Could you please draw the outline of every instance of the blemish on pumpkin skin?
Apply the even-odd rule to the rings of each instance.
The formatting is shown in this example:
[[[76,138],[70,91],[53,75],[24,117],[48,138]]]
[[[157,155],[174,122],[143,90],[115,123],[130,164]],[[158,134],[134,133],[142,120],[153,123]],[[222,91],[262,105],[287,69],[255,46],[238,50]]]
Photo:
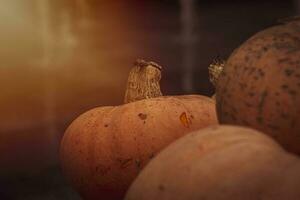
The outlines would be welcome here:
[[[278,62],[280,63],[284,63],[290,60],[288,59],[290,58],[281,58],[283,59],[279,59]]]
[[[152,153],[149,155],[149,159],[152,159],[155,155],[156,154]]]
[[[284,71],[286,76],[291,76],[294,72],[294,70],[290,69],[285,69],[285,71]]]
[[[136,167],[139,169],[141,168],[141,161],[138,159],[136,159],[135,162]]]
[[[184,126],[187,128],[189,128],[191,123],[191,122],[186,113],[187,112],[183,112],[180,116],[181,117],[179,117],[181,122],[183,125]]]
[[[289,92],[288,93],[292,96],[294,96],[298,93],[294,90],[289,90]]]
[[[264,52],[268,51],[268,47],[264,46],[266,47],[263,47],[263,51],[266,51]]]
[[[110,125],[106,124],[103,126],[107,128],[107,127]]]
[[[265,102],[265,100],[268,94],[267,90],[264,90],[262,94],[261,95],[260,101],[258,106],[259,112],[260,113],[262,113]]]
[[[252,97],[256,94],[254,92],[250,92],[247,94],[251,97]]]
[[[141,120],[146,120],[147,118],[147,114],[141,113],[139,113],[138,116]]]
[[[259,124],[263,124],[263,118],[260,116],[256,118],[256,120]]]
[[[129,166],[133,160],[132,158],[129,158],[124,160],[120,159],[119,158],[120,165],[121,163],[121,168],[125,168]]]
[[[265,72],[260,69],[259,68],[258,72],[261,77],[264,77],[265,76]]]
[[[160,191],[164,191],[165,189],[165,187],[164,186],[160,184],[158,187],[158,188]]]
[[[244,69],[244,73],[245,72],[249,70],[249,67],[244,67],[243,71]]]

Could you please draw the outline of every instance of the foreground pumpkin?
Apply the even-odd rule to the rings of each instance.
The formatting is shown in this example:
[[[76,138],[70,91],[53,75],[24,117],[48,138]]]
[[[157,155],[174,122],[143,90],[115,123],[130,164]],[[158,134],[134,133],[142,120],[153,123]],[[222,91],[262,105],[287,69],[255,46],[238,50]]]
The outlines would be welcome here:
[[[216,85],[216,92],[217,112],[220,123],[249,126],[262,131],[274,138],[288,150],[292,152],[300,154],[300,20],[297,18],[284,24],[273,27],[256,34],[234,51],[225,64],[222,73],[215,73],[217,80],[213,81]],[[220,71],[217,67],[214,72]]]
[[[130,73],[125,98],[125,104],[120,106],[110,107],[101,107],[90,110],[79,117],[71,124],[65,133],[61,145],[60,154],[63,171],[66,176],[79,193],[86,199],[122,199],[128,187],[139,172],[152,157],[163,148],[178,138],[194,130],[208,126],[208,125],[217,124],[217,120],[214,101],[208,97],[196,95],[178,96],[161,96],[159,83],[161,76],[161,67],[155,63],[138,60]]]
[[[297,157],[285,152],[275,141],[263,134],[252,129],[224,125],[222,126],[215,126],[186,135],[170,145],[155,157],[143,170],[131,186],[126,196],[125,200],[215,200],[251,200],[255,199],[274,200],[280,200],[284,199],[295,200],[300,199],[300,161]]]

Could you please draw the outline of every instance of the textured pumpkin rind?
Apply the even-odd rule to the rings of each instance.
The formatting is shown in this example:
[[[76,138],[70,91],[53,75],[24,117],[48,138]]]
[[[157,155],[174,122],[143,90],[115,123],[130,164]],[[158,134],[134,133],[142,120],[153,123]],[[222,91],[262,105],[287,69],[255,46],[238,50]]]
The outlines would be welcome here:
[[[240,127],[226,126],[222,125],[200,130],[183,137],[167,147],[150,162],[139,175],[133,183],[127,193],[125,200],[151,200],[155,199],[166,200],[187,200],[212,199],[225,200],[229,199],[242,200],[264,199],[269,200],[292,199],[299,199],[300,193],[298,189],[300,185],[300,161],[296,157],[286,153],[279,145],[270,138],[254,130]]]
[[[270,28],[255,35],[234,51],[226,63],[223,73],[220,75],[216,89],[217,112],[220,123],[225,124],[233,124],[247,126],[263,131],[274,138],[288,150],[295,153],[300,153],[300,21],[294,21],[294,22]]]
[[[215,102],[207,97],[195,95],[184,96],[162,97],[143,100],[115,107],[104,107],[96,108],[82,115],[73,122],[67,130],[63,138],[60,151],[62,167],[66,176],[83,197],[89,199],[121,199],[132,181],[149,160],[163,148],[176,139],[194,130],[205,127],[210,125],[217,124],[217,119],[215,111]]]

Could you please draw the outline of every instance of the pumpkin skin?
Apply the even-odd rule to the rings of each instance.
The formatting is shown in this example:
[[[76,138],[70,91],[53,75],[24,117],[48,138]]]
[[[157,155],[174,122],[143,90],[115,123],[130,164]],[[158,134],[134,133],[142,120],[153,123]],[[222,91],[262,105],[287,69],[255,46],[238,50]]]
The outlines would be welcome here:
[[[114,107],[101,107],[90,110],[77,118],[69,127],[64,134],[60,151],[62,169],[64,173],[76,190],[80,193],[83,198],[90,199],[123,199],[126,191],[131,183],[140,171],[154,155],[170,143],[182,136],[194,130],[218,123],[215,108],[215,103],[211,98],[198,95],[189,95],[185,96],[168,96],[152,98],[137,101]]]
[[[299,199],[300,195],[299,187],[300,185],[300,163],[299,159],[292,155],[285,152],[277,143],[267,136],[252,129],[224,125],[222,126],[215,126],[188,134],[170,145],[161,152],[146,166],[133,183],[127,193],[125,200],[151,200],[155,199],[164,200],[197,200],[201,199],[212,200],[226,200],[230,199],[239,200],[245,200],[262,199],[266,200],[295,199]]]
[[[295,153],[300,154],[300,20],[296,19],[288,23],[269,28],[256,34],[234,51],[227,61],[216,85],[216,98],[218,118],[221,124],[228,124],[248,126],[259,130],[271,136],[275,139],[288,150]]]

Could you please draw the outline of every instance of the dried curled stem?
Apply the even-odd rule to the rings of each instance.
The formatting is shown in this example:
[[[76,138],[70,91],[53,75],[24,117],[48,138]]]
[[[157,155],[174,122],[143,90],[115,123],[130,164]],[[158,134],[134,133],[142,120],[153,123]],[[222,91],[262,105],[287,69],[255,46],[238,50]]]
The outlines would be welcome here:
[[[225,61],[224,60],[220,60],[218,59],[219,60],[214,60],[212,64],[210,64],[208,70],[209,68],[209,78],[211,83],[216,87],[218,80],[223,70],[225,65]]]
[[[128,103],[144,99],[147,99],[162,96],[159,83],[161,79],[161,73],[162,67],[157,64],[153,62],[148,62],[141,59],[137,59],[135,63],[129,74],[127,85],[126,93],[125,94],[124,103]]]

